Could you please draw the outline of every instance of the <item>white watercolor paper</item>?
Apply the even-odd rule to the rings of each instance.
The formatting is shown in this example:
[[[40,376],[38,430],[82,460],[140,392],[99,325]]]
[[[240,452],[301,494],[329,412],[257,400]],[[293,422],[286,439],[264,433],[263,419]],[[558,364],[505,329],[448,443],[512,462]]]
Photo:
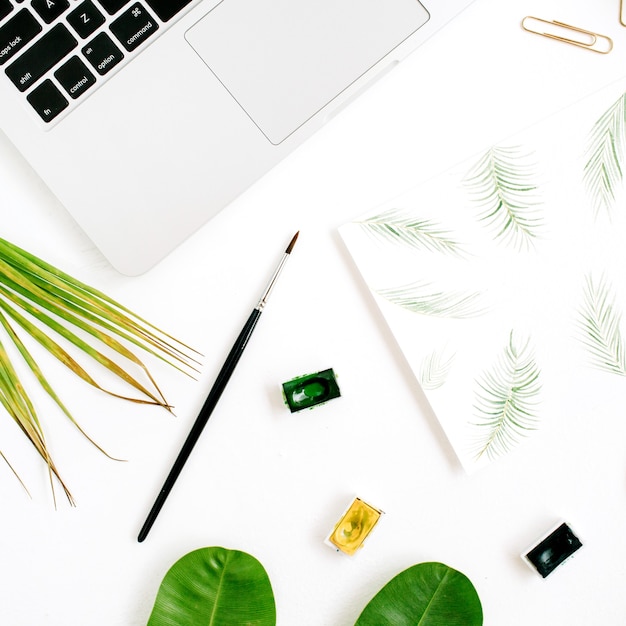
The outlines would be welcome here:
[[[615,83],[536,125],[477,152],[474,157],[341,227],[339,231],[464,467],[469,472],[512,451],[530,437],[537,437],[546,423],[566,430],[568,416],[595,405],[595,398],[602,397],[602,413],[620,413],[626,382],[626,203],[624,176],[626,172],[626,80]]]

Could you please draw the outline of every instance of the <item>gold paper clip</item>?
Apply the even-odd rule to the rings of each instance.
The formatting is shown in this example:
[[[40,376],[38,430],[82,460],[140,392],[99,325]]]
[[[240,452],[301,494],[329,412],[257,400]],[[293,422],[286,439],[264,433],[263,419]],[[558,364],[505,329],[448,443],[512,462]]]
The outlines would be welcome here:
[[[620,21],[621,25],[626,26],[626,4],[624,0],[620,0]]]
[[[549,21],[531,16],[526,16],[522,21],[522,26],[526,31],[553,39],[589,50],[602,54],[608,54],[613,48],[613,40],[607,36],[596,33],[557,21]],[[536,24],[547,25],[553,27],[552,32],[546,30],[541,26]],[[572,34],[580,35],[575,39]]]

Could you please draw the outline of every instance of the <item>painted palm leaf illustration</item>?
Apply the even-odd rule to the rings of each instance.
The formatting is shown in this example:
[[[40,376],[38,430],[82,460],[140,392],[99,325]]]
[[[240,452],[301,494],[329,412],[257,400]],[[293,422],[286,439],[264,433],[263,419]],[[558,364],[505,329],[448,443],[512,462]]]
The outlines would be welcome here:
[[[480,316],[484,311],[480,304],[480,294],[476,292],[442,291],[426,283],[418,282],[397,287],[377,290],[378,294],[390,302],[415,313],[428,316],[462,319]]]
[[[431,220],[416,218],[399,209],[394,208],[357,222],[365,232],[382,241],[394,244],[401,244],[419,250],[457,255],[461,253],[461,246],[452,236],[452,234],[437,223]]]
[[[518,250],[530,247],[541,234],[543,219],[538,207],[540,203],[537,192],[538,187],[533,181],[535,175],[535,165],[519,147],[493,147],[484,154],[465,177],[464,182],[474,202],[480,208],[479,220],[487,225],[493,232],[495,239]]]
[[[483,373],[476,381],[477,388],[475,410],[475,415],[479,421],[474,424],[481,431],[476,440],[477,459],[485,455],[490,459],[505,454],[518,444],[521,439],[536,428],[538,421],[537,409],[539,393],[541,389],[540,372],[530,345],[530,341],[516,342],[511,331],[508,344],[492,367]]]
[[[616,196],[616,190],[623,180],[623,165],[626,148],[626,94],[623,94],[595,123],[590,133],[588,146],[586,154],[587,160],[584,169],[584,182],[592,201],[596,215],[602,210],[610,211],[614,204]]]
[[[454,361],[454,355],[446,354],[442,351],[435,350],[424,357],[420,368],[419,379],[420,384],[424,390],[433,390],[442,387],[445,383]]]
[[[581,332],[580,339],[588,352],[591,364],[599,370],[619,375],[626,376],[626,354],[624,340],[621,331],[622,314],[616,304],[614,291],[604,278],[594,282],[591,276],[586,276],[582,302],[579,315],[579,328]]]
[[[46,350],[85,382],[113,396],[134,402],[171,408],[144,363],[130,348],[138,348],[187,374],[195,370],[194,351],[153,326],[101,292],[79,281],[4,239],[0,239],[0,325],[5,342],[0,341],[0,403],[33,445],[48,467],[52,486],[56,477],[72,504],[72,498],[55,465],[47,446],[41,421],[26,390],[26,386],[13,364],[8,346],[12,345],[14,356],[20,356],[26,366],[25,373],[30,373],[63,412],[88,440],[95,444],[83,431],[54,390],[25,343],[24,339]],[[96,377],[107,372],[122,382],[129,392],[114,391],[97,382]],[[100,373],[89,373],[88,368]],[[81,366],[79,359],[87,363]]]

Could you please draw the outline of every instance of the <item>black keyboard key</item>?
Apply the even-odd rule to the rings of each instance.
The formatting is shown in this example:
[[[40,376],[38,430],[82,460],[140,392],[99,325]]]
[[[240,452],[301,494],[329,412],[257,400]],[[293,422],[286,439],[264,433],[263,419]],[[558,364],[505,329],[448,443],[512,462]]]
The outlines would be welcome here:
[[[55,71],[54,75],[64,89],[65,89],[72,99],[76,99],[92,86],[97,80],[78,56],[73,56],[57,70]]]
[[[148,5],[162,21],[166,22],[176,15],[181,10],[191,2],[191,0],[145,0]]]
[[[32,0],[31,4],[33,8],[40,16],[45,23],[50,24],[67,10],[70,6],[68,0]]]
[[[111,23],[110,28],[113,33],[128,51],[132,51],[138,47],[158,30],[159,26],[141,4],[135,3],[132,7],[125,11],[121,16]]]
[[[22,9],[4,25],[0,29],[0,66],[5,63],[42,31],[42,27],[33,15],[26,9]]]
[[[13,9],[13,7],[10,1],[11,0],[0,0],[0,20],[4,19],[6,17],[10,14]]]
[[[44,121],[49,122],[53,119],[68,106],[68,102],[58,89],[50,79],[46,79],[26,97],[27,99]]]
[[[62,24],[57,24],[37,41],[11,64],[5,70],[7,75],[21,92],[25,91],[50,69],[66,56],[77,46],[77,42],[66,27]]]
[[[75,9],[68,14],[67,20],[81,38],[84,39],[91,35],[98,27],[104,23],[105,19],[103,15],[95,6],[91,0],[85,0]]]
[[[122,7],[126,5],[131,0],[98,0],[99,4],[102,5],[109,15],[112,15],[119,11]]]
[[[82,50],[83,54],[98,73],[98,74],[103,75],[107,73],[124,58],[123,54],[106,33],[100,33],[86,46]]]

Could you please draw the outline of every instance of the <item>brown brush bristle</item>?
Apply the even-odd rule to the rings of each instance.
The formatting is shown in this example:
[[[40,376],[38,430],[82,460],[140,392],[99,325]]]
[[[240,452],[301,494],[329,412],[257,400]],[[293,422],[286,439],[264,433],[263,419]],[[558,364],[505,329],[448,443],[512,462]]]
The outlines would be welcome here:
[[[288,246],[285,252],[286,254],[290,254],[295,244],[299,234],[299,230],[293,237]]]

